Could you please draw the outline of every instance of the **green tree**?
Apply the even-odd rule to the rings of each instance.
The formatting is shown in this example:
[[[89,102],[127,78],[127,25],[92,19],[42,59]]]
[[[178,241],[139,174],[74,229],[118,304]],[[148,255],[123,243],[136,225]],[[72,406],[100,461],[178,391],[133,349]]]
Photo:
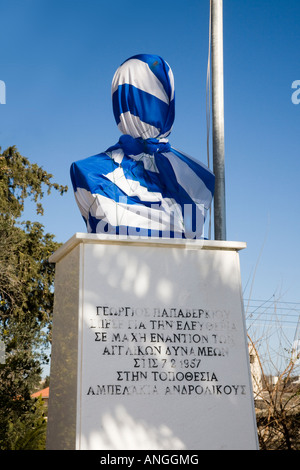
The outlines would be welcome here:
[[[54,189],[63,194],[68,188],[52,182],[53,176],[20,154],[15,147],[10,147],[2,153],[0,147],[0,339],[5,345],[5,363],[0,365],[0,449],[20,448],[22,444],[30,447],[29,441],[43,429],[43,420],[37,402],[30,397],[40,379],[42,364],[48,361],[46,350],[50,342],[53,295],[54,266],[49,263],[48,258],[59,246],[52,234],[44,233],[44,226],[38,222],[22,221],[25,200],[28,198],[34,201],[38,215],[43,213],[42,200],[45,187],[48,194]],[[28,440],[24,430],[30,431],[32,438]]]

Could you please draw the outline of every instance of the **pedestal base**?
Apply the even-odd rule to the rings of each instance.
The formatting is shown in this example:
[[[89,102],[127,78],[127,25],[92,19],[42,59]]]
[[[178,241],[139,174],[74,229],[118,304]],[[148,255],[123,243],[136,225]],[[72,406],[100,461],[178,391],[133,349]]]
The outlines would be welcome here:
[[[100,450],[153,449],[257,449],[257,436],[241,288],[238,250],[245,247],[245,243],[227,242],[145,239],[132,239],[99,235],[77,234],[51,257],[56,264],[55,295],[47,445],[47,449],[96,449]]]

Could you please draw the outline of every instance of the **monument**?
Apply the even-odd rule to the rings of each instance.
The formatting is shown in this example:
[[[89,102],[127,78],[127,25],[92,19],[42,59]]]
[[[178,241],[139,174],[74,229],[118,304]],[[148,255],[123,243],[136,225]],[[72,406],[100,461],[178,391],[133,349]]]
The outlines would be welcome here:
[[[71,176],[76,200],[89,233],[106,233],[126,235],[190,238],[203,238],[203,227],[206,213],[210,206],[214,190],[214,175],[206,166],[179,151],[172,148],[166,137],[171,133],[175,115],[175,100],[174,79],[172,71],[168,64],[158,56],[143,54],[132,57],[125,62],[117,69],[112,82],[112,98],[114,115],[119,129],[122,133],[118,143],[104,152],[74,163],[71,168]]]
[[[55,291],[47,445],[47,449],[110,450],[128,450],[257,449],[257,436],[243,306],[238,252],[246,247],[243,242],[213,241],[203,239],[203,224],[213,196],[214,177],[208,168],[171,147],[166,138],[170,132],[174,118],[174,79],[169,65],[158,56],[140,55],[125,61],[117,71],[112,84],[114,113],[120,130],[124,134],[116,145],[105,152],[72,165],[71,174],[76,199],[89,233],[77,233],[49,259],[56,264]]]

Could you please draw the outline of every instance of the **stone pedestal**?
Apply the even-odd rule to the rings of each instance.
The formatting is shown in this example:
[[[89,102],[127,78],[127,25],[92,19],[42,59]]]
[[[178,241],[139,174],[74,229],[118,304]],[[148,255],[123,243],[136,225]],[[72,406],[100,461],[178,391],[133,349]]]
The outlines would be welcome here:
[[[235,242],[127,238],[77,233],[50,258],[56,265],[55,292],[47,445],[48,449],[134,450],[161,449],[175,450],[208,449],[257,449],[257,435],[243,307],[238,250],[245,248],[245,243]]]

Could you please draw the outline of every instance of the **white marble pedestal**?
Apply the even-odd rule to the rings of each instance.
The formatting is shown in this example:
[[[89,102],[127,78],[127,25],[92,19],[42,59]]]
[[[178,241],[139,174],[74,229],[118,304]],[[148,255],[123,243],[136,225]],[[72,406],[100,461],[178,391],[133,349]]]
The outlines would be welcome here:
[[[77,233],[50,258],[56,264],[55,295],[47,443],[47,449],[96,449],[100,450],[195,449],[257,449],[257,435],[243,307],[238,251],[247,245],[239,242],[197,241],[127,238]]]

